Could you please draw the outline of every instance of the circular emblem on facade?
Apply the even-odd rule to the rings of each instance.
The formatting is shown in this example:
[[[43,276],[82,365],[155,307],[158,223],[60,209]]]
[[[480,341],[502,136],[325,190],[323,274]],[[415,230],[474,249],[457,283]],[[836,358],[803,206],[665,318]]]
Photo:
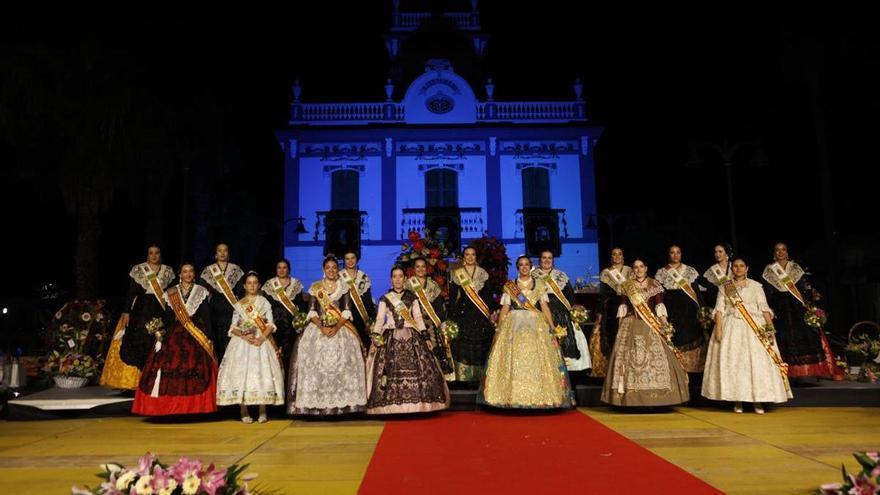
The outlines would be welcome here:
[[[442,93],[437,93],[426,99],[426,106],[429,111],[435,114],[445,114],[453,110],[455,104],[454,99]]]

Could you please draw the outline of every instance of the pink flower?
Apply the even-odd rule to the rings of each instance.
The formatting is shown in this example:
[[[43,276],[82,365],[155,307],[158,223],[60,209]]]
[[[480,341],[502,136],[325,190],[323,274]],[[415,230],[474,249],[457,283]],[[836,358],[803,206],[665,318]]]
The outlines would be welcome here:
[[[171,467],[171,473],[178,483],[182,484],[185,477],[189,474],[199,475],[203,468],[201,461],[197,460],[192,461],[182,456],[175,465]]]
[[[211,464],[201,478],[202,483],[201,484],[203,490],[209,495],[216,495],[218,490],[226,486],[225,478],[227,473],[227,469],[215,469],[214,465]]]
[[[854,479],[853,488],[849,492],[850,495],[876,495],[878,486],[874,480],[860,475],[859,477]]]
[[[821,485],[820,488],[822,495],[838,495],[843,487],[841,483],[836,482],[834,483],[829,483]]]
[[[149,474],[151,470],[153,465],[157,460],[156,456],[148,452],[144,456],[139,459],[138,463],[138,467],[137,474],[141,476]]]

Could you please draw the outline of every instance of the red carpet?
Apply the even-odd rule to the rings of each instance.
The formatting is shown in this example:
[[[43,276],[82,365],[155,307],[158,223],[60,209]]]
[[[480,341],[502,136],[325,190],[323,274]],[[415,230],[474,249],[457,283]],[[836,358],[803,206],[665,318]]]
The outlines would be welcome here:
[[[553,415],[504,415],[485,412],[458,412],[441,414],[435,417],[387,421],[359,491],[360,495],[429,494],[457,495],[462,494],[615,494],[619,493],[684,494],[717,494],[721,492],[581,413],[571,411]]]

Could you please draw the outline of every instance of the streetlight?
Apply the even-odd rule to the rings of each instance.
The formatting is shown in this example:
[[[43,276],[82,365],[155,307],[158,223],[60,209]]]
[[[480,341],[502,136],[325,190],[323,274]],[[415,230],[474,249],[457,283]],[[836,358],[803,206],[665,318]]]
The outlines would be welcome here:
[[[696,167],[706,163],[706,151],[713,153],[719,157],[725,170],[731,242],[734,248],[737,249],[737,241],[732,179],[732,169],[737,159],[744,159],[747,155],[743,155],[749,151],[751,157],[748,162],[748,166],[758,168],[767,166],[767,158],[759,141],[751,140],[731,143],[725,138],[721,144],[710,142],[691,143],[691,155],[685,166]]]
[[[614,227],[617,221],[627,216],[626,214],[603,214],[591,213],[589,216],[588,221],[585,227],[590,230],[598,230],[598,226],[596,220],[598,218],[605,221],[609,228],[609,239],[612,250],[615,246],[614,241]]]
[[[297,221],[297,225],[294,231],[295,234],[304,234],[308,233],[304,225],[305,218],[301,216],[297,217],[293,217],[285,220],[283,223],[283,226],[292,221]]]

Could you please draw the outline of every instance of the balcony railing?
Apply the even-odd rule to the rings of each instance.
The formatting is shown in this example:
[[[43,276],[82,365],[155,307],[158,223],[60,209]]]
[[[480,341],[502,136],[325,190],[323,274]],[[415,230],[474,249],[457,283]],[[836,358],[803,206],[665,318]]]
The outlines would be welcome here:
[[[569,236],[567,228],[567,221],[565,215],[566,209],[550,209],[549,211],[556,214],[558,223],[559,234],[561,239],[568,239]],[[519,208],[516,212],[516,221],[514,238],[524,238],[524,210]]]
[[[316,211],[316,218],[313,241],[326,241],[326,224],[327,216],[332,212],[328,211]],[[361,239],[369,238],[369,232],[368,213],[365,211],[360,211],[360,223]]]
[[[483,215],[482,208],[478,207],[465,207],[459,208],[461,223],[461,239],[481,238],[485,230],[486,222]],[[425,235],[426,224],[425,219],[425,208],[406,208],[402,210],[402,217],[400,231],[400,239],[405,240],[411,231],[416,231],[421,235]]]

